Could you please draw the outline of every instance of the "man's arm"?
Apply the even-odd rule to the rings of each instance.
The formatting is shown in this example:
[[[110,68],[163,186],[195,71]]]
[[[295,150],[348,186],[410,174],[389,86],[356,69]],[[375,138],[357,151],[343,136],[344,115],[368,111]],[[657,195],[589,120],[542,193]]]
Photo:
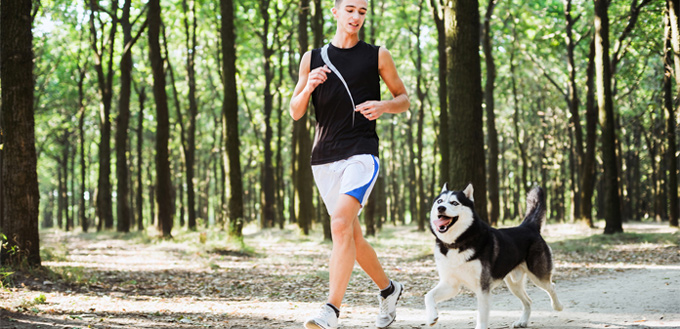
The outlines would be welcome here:
[[[409,109],[410,103],[409,97],[403,82],[399,76],[394,62],[391,55],[387,49],[382,46],[379,50],[379,73],[382,79],[385,82],[394,99],[381,101],[368,101],[358,105],[355,110],[361,112],[364,116],[370,120],[375,120],[383,114],[388,113],[394,114],[404,112]]]
[[[318,85],[326,81],[327,75],[330,71],[326,66],[320,67],[311,71],[309,70],[311,62],[311,52],[307,51],[303,56],[300,63],[299,74],[299,79],[290,102],[290,115],[296,121],[303,117],[306,112],[311,94]]]

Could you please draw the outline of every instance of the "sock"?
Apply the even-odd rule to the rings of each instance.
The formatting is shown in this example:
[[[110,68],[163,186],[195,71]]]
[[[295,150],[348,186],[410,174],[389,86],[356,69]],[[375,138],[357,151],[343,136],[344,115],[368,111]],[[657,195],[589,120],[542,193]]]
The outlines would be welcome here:
[[[386,298],[392,294],[393,292],[394,294],[395,289],[394,284],[393,286],[391,279],[388,287],[380,291],[380,295],[384,298]]]
[[[337,307],[330,303],[325,304],[332,308],[335,312],[336,313],[336,317],[339,318],[340,312],[340,311]]]

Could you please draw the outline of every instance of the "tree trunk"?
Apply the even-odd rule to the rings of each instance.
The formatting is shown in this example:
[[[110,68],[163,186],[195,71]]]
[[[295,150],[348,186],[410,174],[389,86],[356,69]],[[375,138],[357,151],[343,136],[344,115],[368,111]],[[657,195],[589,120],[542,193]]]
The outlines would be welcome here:
[[[2,252],[2,243],[4,243],[4,238],[2,234],[2,230],[4,221],[3,210],[4,212],[3,201],[3,186],[4,186],[2,177],[3,169],[3,163],[4,153],[2,149],[4,141],[3,120],[2,121],[3,113],[2,106],[0,103],[0,265],[2,262],[1,254]],[[2,80],[0,80],[0,93],[2,90],[2,85],[1,87]],[[53,207],[48,207],[50,213]],[[2,65],[0,60],[0,70]],[[2,34],[0,29],[0,36]],[[51,219],[50,217],[50,222],[52,222]],[[1,48],[1,42],[0,45]]]
[[[98,180],[96,208],[99,220],[98,229],[103,226],[107,229],[113,228],[112,191],[110,179],[111,171],[111,148],[110,144],[111,132],[111,127],[110,114],[112,105],[113,73],[113,58],[117,20],[115,17],[117,15],[118,3],[112,2],[110,14],[113,16],[109,32],[108,39],[107,72],[104,72],[103,62],[105,49],[99,49],[99,44],[97,38],[98,34],[95,25],[95,12],[99,6],[94,0],[90,0],[90,16],[91,46],[94,52],[95,68],[97,75],[99,90],[102,99],[102,103],[100,107],[100,126],[99,161],[99,175]]]
[[[5,237],[0,236],[3,245],[0,249],[0,266],[19,266],[23,264],[39,267],[41,264],[38,226],[39,208],[39,194],[37,174],[37,158],[35,144],[33,55],[32,48],[32,20],[31,11],[33,2],[29,0],[14,0],[0,2],[0,70],[3,141],[1,153],[3,157],[0,180],[2,181],[1,200],[12,200],[3,204],[0,219],[0,231]]]
[[[63,228],[65,231],[69,231],[73,229],[73,223],[69,211],[68,183],[70,175],[69,174],[70,143],[69,139],[70,131],[66,128],[63,133],[62,142],[62,157],[60,162],[61,166],[60,170],[62,179],[60,183],[61,188],[60,193],[60,200],[61,210],[64,216],[64,224]]]
[[[672,51],[671,38],[672,38],[670,26],[669,12],[667,11],[665,16],[664,61],[663,94],[664,103],[663,104],[665,113],[667,145],[665,157],[669,170],[668,181],[669,193],[668,205],[670,209],[670,215],[677,217],[677,209],[678,205],[677,194],[677,165],[675,132],[675,114],[673,102],[673,98],[674,94],[672,89]],[[667,1],[668,6],[672,6],[669,1]],[[676,192],[673,198],[673,191]]]
[[[86,73],[86,69],[78,64],[78,99],[79,109],[78,113],[79,119],[78,127],[79,135],[80,169],[80,181],[81,189],[79,192],[79,215],[81,227],[83,232],[87,232],[90,224],[86,214],[86,208],[85,191],[87,190],[86,183],[86,170],[87,168],[85,154],[85,133],[84,129],[85,115],[85,108],[84,101],[85,97],[84,90],[84,82]]]
[[[407,174],[405,176],[408,192],[408,212],[410,213],[411,221],[413,222],[417,220],[418,209],[417,194],[416,159],[415,140],[413,134],[415,133],[413,128],[416,123],[414,115],[409,115],[409,122],[406,128],[406,141],[405,156],[407,156],[405,170]]]
[[[678,190],[677,175],[678,169],[676,151],[676,112],[675,108],[680,98],[680,67],[680,22],[678,18],[678,13],[680,10],[680,0],[667,0],[668,25],[670,30],[667,34],[670,45],[667,44],[667,49],[672,49],[672,60],[674,64],[675,70],[676,92],[675,90],[676,100],[675,104],[672,103],[666,106],[667,113],[668,155],[669,179],[669,225],[677,228],[680,209],[680,203],[678,195]],[[665,63],[670,68],[671,54],[667,53],[668,58]]]
[[[154,183],[155,178],[153,175],[153,168],[150,163],[147,168],[147,172],[149,177],[148,182],[149,180],[149,187],[148,185],[149,191],[149,225],[157,225],[157,221],[156,208],[157,207],[155,193],[156,195],[156,187]]]
[[[229,235],[241,238],[244,221],[243,196],[243,186],[240,161],[240,144],[238,128],[238,103],[236,83],[236,69],[235,65],[236,59],[233,0],[220,0],[221,12],[222,62],[223,70],[224,103],[222,107],[224,140],[226,144],[226,154],[228,167],[230,189],[229,210],[230,221],[229,226]]]
[[[116,156],[116,167],[117,189],[116,199],[117,207],[117,232],[129,232],[131,212],[128,201],[130,192],[128,183],[129,179],[128,175],[127,152],[128,130],[130,118],[130,103],[132,79],[132,53],[131,49],[132,37],[132,25],[130,21],[130,16],[131,0],[125,0],[120,23],[124,36],[123,49],[123,54],[121,58],[120,67],[121,74],[120,79],[119,114],[117,118],[115,138]]]
[[[161,55],[160,37],[161,17],[161,11],[160,0],[149,0],[148,19],[149,55],[153,73],[153,92],[156,105],[156,117],[157,121],[156,134],[156,198],[158,206],[158,228],[164,237],[171,237],[171,232],[173,224],[172,183],[170,167],[168,146],[169,140],[169,117],[167,100],[165,75],[163,67],[163,59]]]
[[[604,180],[605,184],[604,197],[604,216],[606,223],[604,234],[623,232],[618,181],[617,157],[616,152],[615,119],[611,86],[611,70],[609,52],[609,33],[608,0],[594,0],[595,8],[595,58],[597,98],[598,102],[599,121],[602,132],[602,155],[604,170]]]
[[[649,210],[654,220],[659,221],[661,220],[661,209],[664,203],[661,197],[661,164],[651,160],[651,179],[652,199],[649,203],[651,206]],[[655,136],[657,136],[662,133],[661,128],[658,124],[660,120],[657,119],[654,112],[649,112],[649,120],[651,128],[651,134],[643,134],[649,155],[649,159],[655,159],[662,154],[661,149],[662,145]]]
[[[440,111],[439,114],[439,130],[443,133],[438,134],[439,151],[441,152],[441,156],[439,172],[441,182],[450,182],[449,174],[450,170],[449,161],[450,161],[448,137],[447,133],[449,130],[448,107],[448,84],[447,75],[448,71],[447,66],[447,33],[445,25],[445,16],[443,0],[430,0],[433,11],[433,16],[438,34],[438,41],[437,45],[438,53],[438,59],[439,87],[438,91]]]
[[[491,20],[494,8],[496,4],[496,0],[489,0],[483,26],[482,44],[485,57],[486,69],[486,82],[484,92],[486,108],[486,122],[489,158],[488,161],[488,192],[489,202],[488,206],[489,212],[489,216],[488,221],[493,225],[497,224],[500,214],[499,183],[498,160],[499,154],[498,135],[495,123],[495,111],[494,90],[495,86],[496,70],[494,61],[491,34]]]
[[[575,179],[572,179],[572,188],[574,197],[573,218],[581,218],[581,186],[579,183],[579,179],[582,175],[584,151],[583,148],[583,135],[581,125],[579,109],[579,101],[576,77],[576,67],[574,57],[574,51],[576,46],[573,37],[573,28],[575,21],[571,14],[572,10],[572,0],[565,0],[566,36],[568,80],[567,85],[567,103],[571,116],[570,120],[574,138],[575,168],[576,168]]]
[[[137,214],[136,218],[137,228],[138,231],[144,231],[143,204],[143,197],[144,185],[142,177],[143,167],[143,154],[144,128],[143,124],[144,120],[144,108],[146,97],[145,87],[143,86],[139,88],[138,93],[139,109],[137,121],[137,143],[136,147],[137,153],[137,184],[136,199],[137,209],[136,207]]]
[[[482,98],[481,71],[479,53],[480,34],[479,13],[479,4],[477,0],[448,0],[445,14],[447,57],[447,88],[449,111],[449,131],[443,131],[444,137],[453,140],[463,140],[468,142],[450,145],[450,174],[451,188],[462,189],[469,183],[473,184],[476,204],[475,208],[481,218],[488,221],[486,202],[486,174],[484,158],[484,132],[482,114]],[[457,77],[468,77],[463,80]]]
[[[403,203],[401,191],[401,187],[402,181],[399,176],[399,171],[401,164],[397,160],[402,150],[398,145],[396,130],[396,125],[390,125],[390,150],[395,150],[392,154],[391,161],[389,161],[389,166],[382,167],[388,169],[387,176],[390,179],[386,182],[386,186],[389,186],[389,193],[388,198],[390,198],[390,212],[389,217],[394,225],[403,221],[403,213],[400,209]]]
[[[196,121],[198,113],[198,107],[196,95],[195,61],[194,60],[197,45],[196,36],[197,19],[196,16],[196,3],[192,0],[192,25],[189,27],[187,8],[187,1],[183,0],[183,5],[185,18],[184,19],[187,55],[186,65],[187,69],[187,76],[189,87],[189,120],[187,130],[185,151],[187,195],[188,219],[188,227],[191,231],[196,229],[196,212],[194,180],[195,174],[194,174],[196,146]]]
[[[270,27],[269,4],[269,0],[262,0],[259,7],[263,20],[263,30],[260,35],[264,57],[263,68],[265,83],[263,94],[264,98],[264,102],[263,107],[265,131],[263,143],[264,145],[264,160],[262,166],[263,173],[262,177],[261,222],[261,227],[266,228],[273,227],[275,220],[275,194],[274,190],[275,186],[274,178],[273,157],[273,153],[271,145],[273,136],[273,132],[271,124],[271,116],[273,109],[273,95],[270,87],[274,77],[274,72],[272,68],[271,57],[275,51],[270,47],[269,33]]]
[[[589,227],[594,228],[594,222],[592,217],[593,197],[596,179],[596,152],[595,152],[597,141],[597,107],[595,103],[595,89],[594,85],[595,75],[595,40],[594,35],[589,48],[588,63],[586,74],[586,86],[587,90],[586,99],[586,149],[584,154],[579,185],[580,185],[581,201],[580,205],[581,209],[579,212],[581,216],[581,220],[585,221]]]
[[[185,170],[188,154],[187,130],[184,123],[184,116],[178,90],[173,66],[169,59],[169,50],[165,27],[163,24],[162,28],[163,46],[166,64],[171,86],[173,93],[174,107],[177,114],[177,122],[180,128],[179,130],[180,140],[181,164],[179,172],[185,173],[184,177],[187,179],[187,189],[191,190],[193,195],[192,200],[192,208],[194,213],[194,217],[196,217],[195,190],[196,188],[194,182],[194,171],[192,170],[190,174]],[[179,218],[179,223],[180,227],[184,227],[185,223],[184,207],[183,187],[181,183],[178,183],[179,195],[179,207],[180,211]],[[187,178],[191,175],[191,179]]]
[[[57,161],[59,168],[57,171],[57,228],[61,230],[65,227],[63,226],[64,220],[63,216],[65,211],[64,207],[65,208],[63,200],[64,193],[63,172],[61,169],[63,167],[62,163],[63,159],[59,158]]]
[[[293,122],[293,147],[294,151],[293,166],[294,173],[293,174],[295,194],[295,207],[298,211],[294,214],[301,232],[305,235],[309,234],[311,224],[314,217],[314,181],[311,169],[310,162],[312,144],[310,135],[311,119],[311,115],[306,114],[302,118]],[[308,27],[309,8],[310,4],[309,0],[300,0],[300,10],[298,13],[298,38],[300,53],[300,58],[309,49],[307,25]],[[318,17],[316,15],[312,17],[312,25],[314,40],[317,41],[317,35],[323,35],[322,26],[318,25],[317,20],[322,19],[320,14]],[[316,11],[321,11],[316,6]],[[296,75],[293,80],[298,80]],[[293,68],[292,72],[297,72]]]
[[[423,86],[422,62],[421,35],[420,31],[422,26],[422,19],[424,7],[424,0],[420,0],[417,25],[414,33],[416,37],[417,43],[415,48],[416,52],[416,61],[415,65],[418,73],[416,83],[416,91],[419,102],[419,105],[416,120],[416,150],[415,158],[418,159],[416,167],[415,183],[417,187],[410,192],[415,194],[417,205],[415,209],[414,219],[417,223],[418,231],[424,231],[427,224],[426,218],[427,198],[425,195],[424,184],[423,147],[423,133],[425,109],[425,103],[427,96],[427,91]]]
[[[386,173],[379,173],[374,189],[376,194],[376,200],[377,206],[376,213],[377,211],[376,226],[377,230],[381,230],[383,223],[385,223],[387,219],[387,214],[388,210],[387,203],[386,182],[385,177]]]

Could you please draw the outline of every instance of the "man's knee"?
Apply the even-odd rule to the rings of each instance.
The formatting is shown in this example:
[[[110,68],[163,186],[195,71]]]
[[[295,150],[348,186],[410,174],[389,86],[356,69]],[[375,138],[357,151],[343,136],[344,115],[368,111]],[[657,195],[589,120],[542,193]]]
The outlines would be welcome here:
[[[331,230],[334,242],[337,239],[341,239],[341,240],[353,238],[353,219],[342,217],[333,217],[331,221]]]

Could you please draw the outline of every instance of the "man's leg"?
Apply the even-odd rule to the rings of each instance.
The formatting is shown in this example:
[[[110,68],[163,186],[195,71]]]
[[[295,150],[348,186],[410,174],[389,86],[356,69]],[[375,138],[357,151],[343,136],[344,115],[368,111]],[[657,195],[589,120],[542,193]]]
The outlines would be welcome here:
[[[361,206],[359,202],[354,197],[344,194],[339,197],[335,207],[334,213],[331,217],[331,230],[333,241],[333,245],[329,267],[329,292],[328,303],[340,308],[342,300],[346,291],[352,272],[357,254],[357,247],[355,244],[355,228],[358,224],[357,215]]]
[[[390,282],[381,265],[373,248],[364,237],[362,231],[358,216],[355,216],[354,223],[354,240],[356,248],[356,260],[362,268],[365,271],[378,287],[381,291],[389,286]]]

